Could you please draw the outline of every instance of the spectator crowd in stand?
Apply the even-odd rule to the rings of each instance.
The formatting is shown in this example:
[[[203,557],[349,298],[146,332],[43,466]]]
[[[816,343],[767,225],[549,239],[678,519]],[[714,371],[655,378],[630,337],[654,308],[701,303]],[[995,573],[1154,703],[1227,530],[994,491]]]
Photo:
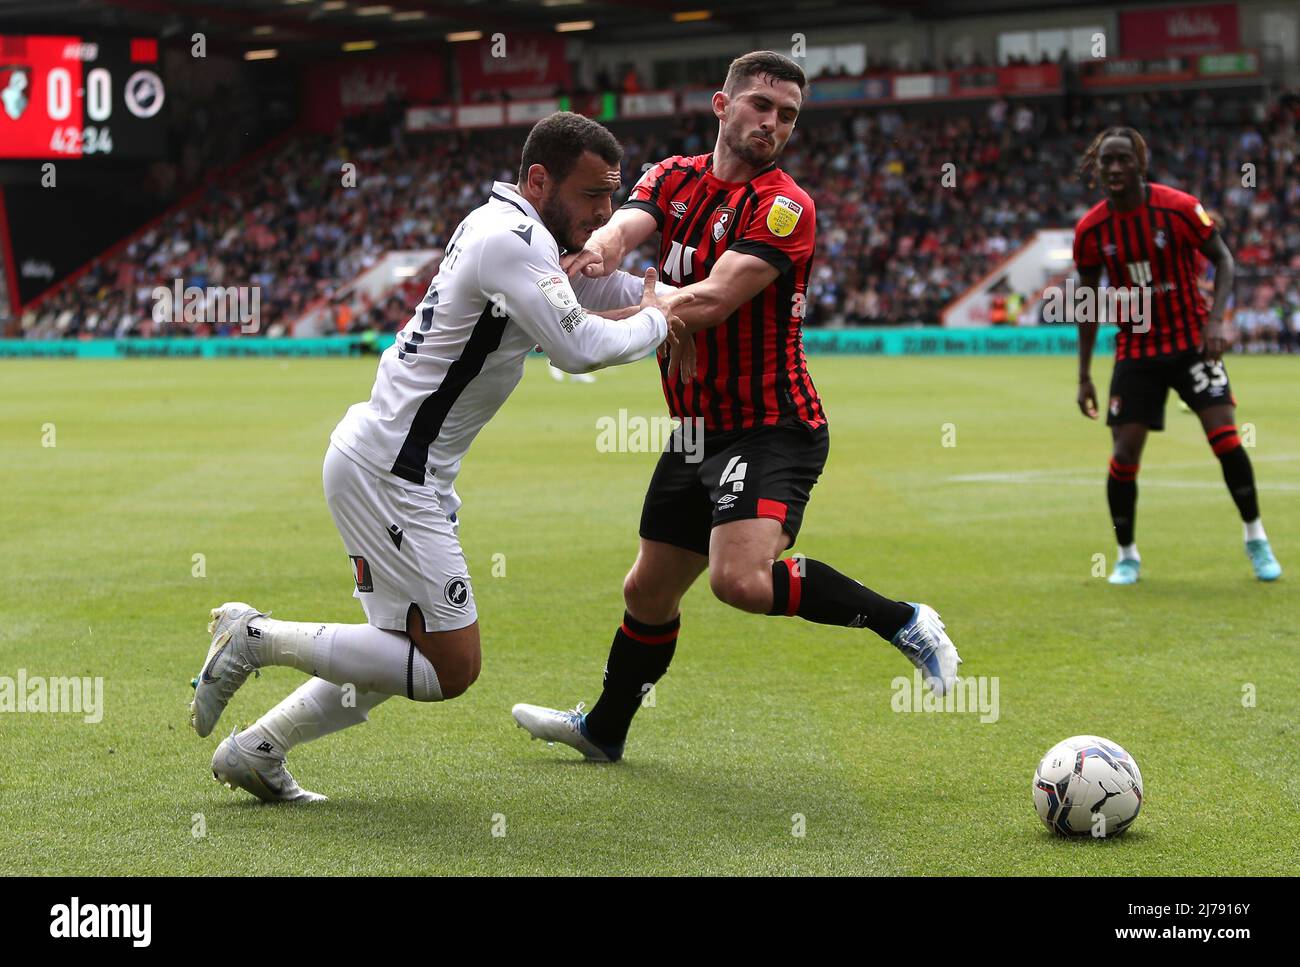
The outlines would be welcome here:
[[[890,109],[806,113],[780,163],[817,202],[818,235],[805,325],[936,324],[945,306],[1043,227],[1070,227],[1102,194],[1076,180],[1073,171],[1089,140],[1105,125],[1127,122],[1145,134],[1151,153],[1150,178],[1192,192],[1219,218],[1238,265],[1236,303],[1250,347],[1300,348],[1300,151],[1297,147],[1300,100],[1288,95],[1269,105],[1184,93],[1109,96],[1078,103],[1070,113],[1045,101],[995,102],[971,114],[909,115]],[[392,249],[440,249],[460,219],[483,201],[494,179],[514,180],[519,131],[490,136],[442,133],[428,138],[302,139],[218,185],[73,281],[21,319],[23,334],[34,337],[164,335],[179,331],[218,334],[238,331],[240,321],[183,325],[153,320],[153,290],[157,286],[260,286],[262,334],[279,335],[312,304],[334,302],[333,323],[337,331],[394,330],[404,323],[428,280],[413,280],[374,306],[338,298],[341,288]],[[669,135],[624,135],[624,190],[638,179],[643,166],[670,154],[699,154],[713,147],[711,118],[688,117]],[[627,261],[632,270],[651,263],[656,251],[649,245]]]

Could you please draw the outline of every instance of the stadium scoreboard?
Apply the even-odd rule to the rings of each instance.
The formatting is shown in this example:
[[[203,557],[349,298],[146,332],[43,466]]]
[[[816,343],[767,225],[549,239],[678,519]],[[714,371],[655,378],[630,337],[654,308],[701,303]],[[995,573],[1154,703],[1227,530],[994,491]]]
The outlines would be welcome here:
[[[74,36],[0,35],[0,159],[69,159],[114,158],[141,159],[159,156],[165,151],[165,90],[156,38],[92,38]]]

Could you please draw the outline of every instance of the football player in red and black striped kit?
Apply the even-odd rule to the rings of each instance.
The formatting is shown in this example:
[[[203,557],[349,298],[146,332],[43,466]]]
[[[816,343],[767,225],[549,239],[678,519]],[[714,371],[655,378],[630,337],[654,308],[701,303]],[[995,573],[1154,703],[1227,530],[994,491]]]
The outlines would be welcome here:
[[[1149,313],[1139,320],[1121,315],[1106,418],[1114,440],[1106,491],[1119,551],[1110,584],[1136,584],[1141,561],[1134,538],[1138,469],[1148,430],[1163,430],[1165,403],[1170,387],[1197,413],[1244,523],[1245,549],[1258,579],[1272,581],[1282,574],[1260,520],[1253,470],[1236,428],[1235,401],[1221,356],[1228,345],[1225,321],[1234,275],[1234,261],[1210,216],[1192,195],[1146,180],[1148,149],[1139,133],[1129,127],[1112,127],[1097,135],[1081,161],[1079,172],[1091,186],[1099,175],[1107,196],[1082,218],[1075,229],[1074,254],[1082,287],[1096,290],[1103,270],[1112,289],[1124,287],[1144,294]],[[1080,323],[1078,407],[1088,418],[1098,417],[1097,397],[1089,370],[1099,322],[1094,319]],[[1214,298],[1208,311],[1198,287],[1198,251],[1214,265]]]
[[[680,428],[658,462],[643,505],[638,556],[624,582],[625,614],[610,649],[601,697],[588,714],[516,704],[514,719],[536,737],[571,745],[593,760],[620,759],[629,725],[646,692],[667,670],[678,640],[680,599],[707,568],[712,591],[721,600],[748,613],[799,617],[824,624],[870,629],[903,651],[938,695],[952,689],[960,659],[934,609],[882,596],[820,561],[801,557],[781,559],[798,534],[806,503],[829,453],[827,418],[803,356],[801,326],[815,246],[816,216],[813,200],[775,164],[794,128],[805,94],[805,76],[797,64],[780,54],[760,50],[735,59],[711,104],[720,128],[713,153],[691,157],[672,156],[647,169],[622,208],[563,264],[571,274],[603,275],[618,268],[626,255],[658,231],[660,277],[694,294],[689,310],[678,310],[689,334],[682,354],[660,359],[663,389],[671,415],[703,427],[703,459],[685,452]]]

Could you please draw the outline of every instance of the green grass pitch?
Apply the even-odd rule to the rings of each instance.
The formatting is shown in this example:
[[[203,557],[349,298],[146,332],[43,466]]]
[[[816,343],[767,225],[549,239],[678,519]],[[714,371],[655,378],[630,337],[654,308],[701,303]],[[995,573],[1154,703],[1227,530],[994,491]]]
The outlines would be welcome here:
[[[363,726],[296,749],[289,765],[302,784],[331,798],[316,807],[266,807],[213,783],[207,762],[223,728],[249,723],[303,680],[300,672],[272,668],[240,690],[213,738],[199,740],[186,723],[190,684],[206,650],[208,608],[243,599],[288,620],[360,621],[347,562],[321,495],[320,466],[330,430],[348,405],[369,394],[375,360],[48,362],[0,363],[0,581],[0,674],[103,676],[105,713],[97,725],[74,714],[0,713],[0,848],[6,873],[159,874],[1294,874],[1300,859],[1300,595],[1300,430],[1295,359],[1231,359],[1241,424],[1251,424],[1264,519],[1287,575],[1269,587],[1251,578],[1238,519],[1197,421],[1170,403],[1167,432],[1151,437],[1139,481],[1143,582],[1116,589],[1094,574],[1094,555],[1114,556],[1104,496],[1108,432],[1075,412],[1074,362],[1068,358],[904,359],[813,357],[810,365],[832,421],[831,459],[810,504],[798,549],[886,593],[936,605],[965,658],[964,675],[998,677],[1000,714],[895,712],[891,682],[912,667],[871,633],[747,615],[718,604],[702,581],[686,599],[676,662],[636,721],[623,764],[586,765],[570,749],[529,742],[508,715],[514,701],[561,705],[596,699],[654,453],[598,453],[598,417],[662,414],[662,398],[648,362],[602,374],[595,385],[555,384],[538,361],[472,450],[461,476],[462,536],[480,609],[484,673],[466,696],[441,706],[390,700]],[[1083,732],[1120,741],[1141,763],[1146,804],[1130,832],[1110,841],[1053,839],[1034,816],[1029,785],[1038,758],[1056,741]]]

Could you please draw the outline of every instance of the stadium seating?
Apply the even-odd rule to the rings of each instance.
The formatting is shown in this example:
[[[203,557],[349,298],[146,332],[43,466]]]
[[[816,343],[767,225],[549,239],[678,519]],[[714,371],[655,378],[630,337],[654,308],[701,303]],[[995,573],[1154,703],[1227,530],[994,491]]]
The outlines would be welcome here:
[[[813,195],[818,207],[818,248],[806,325],[937,324],[943,308],[1041,227],[1072,225],[1099,196],[1071,175],[1090,138],[1107,123],[1131,123],[1145,134],[1151,149],[1151,178],[1193,192],[1219,217],[1238,264],[1237,306],[1277,317],[1277,327],[1255,326],[1250,346],[1290,350],[1300,343],[1300,151],[1296,150],[1300,99],[1285,95],[1263,110],[1203,93],[1130,94],[1080,101],[1072,115],[1058,102],[997,103],[965,115],[907,116],[891,109],[809,113],[781,163]],[[311,304],[328,299],[388,249],[441,247],[464,214],[482,201],[492,179],[513,179],[520,131],[509,129],[468,146],[464,134],[366,144],[355,138],[296,140],[234,178],[210,188],[199,201],[164,217],[114,256],[103,259],[25,314],[20,327],[27,338],[168,335],[186,327],[151,319],[151,293],[155,285],[257,284],[261,286],[261,334],[280,335]],[[625,185],[634,182],[643,164],[670,154],[708,151],[713,135],[702,118],[689,119],[670,135],[645,137],[623,132]],[[338,305],[339,331],[394,330],[404,323],[424,284],[413,280],[377,305]],[[198,327],[198,335],[238,331],[234,324]],[[344,187],[347,162],[356,164],[355,187]],[[648,246],[628,267],[647,264],[655,252]],[[1241,184],[1246,164],[1253,165],[1254,187]],[[939,177],[950,162],[956,183]]]

